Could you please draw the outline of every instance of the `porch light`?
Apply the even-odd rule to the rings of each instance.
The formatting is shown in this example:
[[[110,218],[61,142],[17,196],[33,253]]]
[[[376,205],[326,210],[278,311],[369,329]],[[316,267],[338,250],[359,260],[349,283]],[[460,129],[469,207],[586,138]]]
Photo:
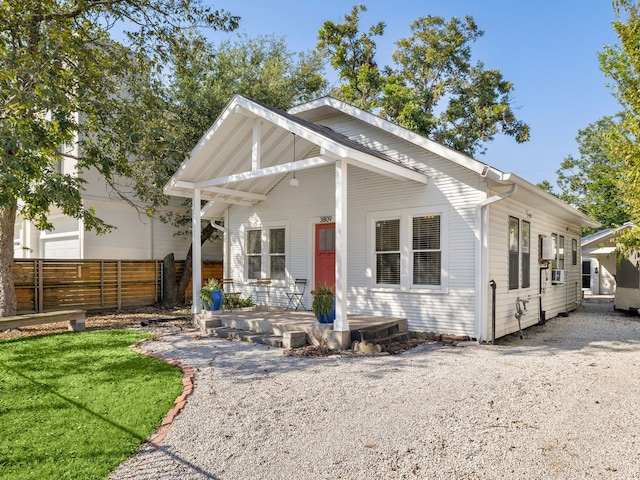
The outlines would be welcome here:
[[[292,187],[298,187],[299,185],[299,181],[296,177],[295,175],[295,171],[294,170],[293,177],[289,179],[289,185]]]
[[[292,187],[298,187],[299,185],[299,181],[296,177],[296,173],[294,169],[293,176],[293,177],[289,179],[289,185]],[[293,135],[293,161],[294,163],[296,158],[295,153],[295,145],[296,137],[294,133]]]

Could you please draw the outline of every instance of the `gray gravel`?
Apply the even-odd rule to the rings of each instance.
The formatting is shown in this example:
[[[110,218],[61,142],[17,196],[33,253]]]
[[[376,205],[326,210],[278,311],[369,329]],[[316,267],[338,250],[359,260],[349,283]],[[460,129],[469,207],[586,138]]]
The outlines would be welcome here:
[[[613,312],[611,304],[586,304],[567,318],[552,319],[544,326],[525,332],[525,340],[501,346],[479,345],[459,347],[425,345],[396,356],[312,358],[285,357],[279,349],[195,336],[195,332],[171,335],[145,345],[147,349],[184,362],[196,368],[196,388],[159,449],[154,450],[147,446],[120,466],[109,478],[113,480],[150,479],[579,479],[640,479],[640,317]]]

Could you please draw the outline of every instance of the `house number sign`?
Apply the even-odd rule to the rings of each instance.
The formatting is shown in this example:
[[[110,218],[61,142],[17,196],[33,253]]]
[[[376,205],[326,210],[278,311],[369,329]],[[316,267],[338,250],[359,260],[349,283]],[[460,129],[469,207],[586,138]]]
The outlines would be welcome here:
[[[331,216],[321,216],[320,219],[320,223],[330,223],[333,221],[333,217]]]

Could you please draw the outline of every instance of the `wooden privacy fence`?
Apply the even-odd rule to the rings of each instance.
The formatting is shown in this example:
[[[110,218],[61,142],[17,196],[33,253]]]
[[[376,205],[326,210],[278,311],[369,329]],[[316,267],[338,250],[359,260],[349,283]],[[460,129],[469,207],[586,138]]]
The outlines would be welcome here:
[[[61,309],[78,308],[87,310],[120,308],[154,305],[162,300],[163,284],[163,262],[159,260],[68,260],[14,259],[14,277],[18,306],[18,313],[36,313]],[[202,266],[203,279],[222,277],[222,263],[205,261]],[[184,269],[184,262],[176,262],[176,273],[178,282]]]

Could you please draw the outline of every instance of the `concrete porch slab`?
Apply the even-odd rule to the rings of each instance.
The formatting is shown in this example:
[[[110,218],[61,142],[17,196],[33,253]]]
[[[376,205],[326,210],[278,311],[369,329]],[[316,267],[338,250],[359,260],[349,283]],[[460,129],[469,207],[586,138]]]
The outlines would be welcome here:
[[[297,331],[306,333],[308,343],[318,345],[322,344],[331,349],[344,350],[350,348],[354,334],[364,329],[381,330],[396,325],[397,331],[406,332],[407,328],[406,319],[390,317],[381,317],[365,315],[348,315],[349,330],[343,332],[333,330],[333,324],[322,324],[317,321],[313,312],[289,310],[272,306],[269,310],[261,309],[242,309],[208,312],[194,315],[194,324],[205,332],[205,324],[210,325],[217,324],[224,327],[261,333],[266,333],[278,336],[284,336],[285,332]]]

